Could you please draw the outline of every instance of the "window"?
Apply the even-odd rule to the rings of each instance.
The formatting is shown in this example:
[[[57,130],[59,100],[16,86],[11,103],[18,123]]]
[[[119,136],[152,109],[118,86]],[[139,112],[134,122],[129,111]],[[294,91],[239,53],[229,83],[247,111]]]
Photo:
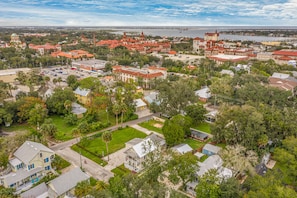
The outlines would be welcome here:
[[[45,158],[44,161],[45,163],[49,162],[49,158]]]
[[[40,157],[42,158],[42,153],[40,153]]]
[[[46,166],[45,169],[46,170],[50,170],[52,168],[50,166]]]
[[[28,170],[33,169],[34,168],[34,164],[30,164],[32,165],[28,165]]]

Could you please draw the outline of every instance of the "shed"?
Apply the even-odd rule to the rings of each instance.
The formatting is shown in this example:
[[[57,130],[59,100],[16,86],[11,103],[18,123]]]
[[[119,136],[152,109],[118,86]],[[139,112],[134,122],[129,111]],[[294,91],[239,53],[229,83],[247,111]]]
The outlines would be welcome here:
[[[204,141],[208,139],[209,135],[198,130],[192,129],[192,128],[190,129],[191,133],[191,137],[195,139],[197,139],[201,141]]]
[[[171,148],[174,152],[176,152],[180,154],[184,154],[192,151],[194,150],[187,144],[181,144],[177,145]]]
[[[134,102],[136,106],[135,105],[136,111],[138,111],[145,110],[147,108],[147,104],[141,99],[135,99]]]

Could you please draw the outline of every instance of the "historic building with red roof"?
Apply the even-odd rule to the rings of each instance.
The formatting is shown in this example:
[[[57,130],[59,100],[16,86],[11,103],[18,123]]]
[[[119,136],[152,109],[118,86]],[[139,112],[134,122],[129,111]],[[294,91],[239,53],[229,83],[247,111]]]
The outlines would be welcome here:
[[[56,51],[61,51],[61,46],[59,44],[55,45],[49,44],[51,43],[47,43],[43,45],[41,45],[29,44],[29,48],[32,49],[36,50],[39,54],[44,55],[46,53],[48,53]]]
[[[115,75],[116,80],[119,80],[125,82],[137,82],[144,88],[148,88],[150,87],[150,83],[152,80],[159,79],[166,79],[167,75],[167,69],[162,67],[151,66],[149,67],[140,69],[132,67],[125,66],[121,66],[117,65],[118,66],[113,66],[113,72]]]
[[[58,51],[54,52],[51,53],[51,56],[56,57],[63,57],[71,59],[90,59],[94,58],[94,55],[89,53],[89,52],[82,50],[73,50],[69,52]]]
[[[129,37],[125,32],[123,35],[122,39],[116,40],[102,40],[96,43],[97,46],[108,46],[110,50],[120,46],[126,47],[129,51],[137,51],[144,54],[153,53],[157,53],[162,52],[167,53],[171,50],[171,46],[170,42],[164,41],[166,42],[160,42],[153,40],[148,40],[142,32],[140,36],[138,37],[133,37],[135,38]]]
[[[297,58],[297,50],[280,50],[278,51],[274,51],[272,54],[272,58],[277,62],[275,63],[282,64],[286,64],[291,60],[295,60],[296,62]]]

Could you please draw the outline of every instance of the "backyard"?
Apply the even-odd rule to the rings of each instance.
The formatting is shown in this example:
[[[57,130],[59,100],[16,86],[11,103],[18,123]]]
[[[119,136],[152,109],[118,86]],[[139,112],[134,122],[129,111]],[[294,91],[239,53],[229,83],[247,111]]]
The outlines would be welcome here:
[[[163,133],[162,130],[163,124],[164,123],[153,120],[150,120],[148,121],[143,122],[137,125],[140,125],[142,127],[152,131],[154,131],[161,134]]]
[[[196,126],[192,126],[192,128],[199,130],[204,132],[212,134],[211,133],[210,124],[206,122],[201,122],[203,123],[200,123]]]

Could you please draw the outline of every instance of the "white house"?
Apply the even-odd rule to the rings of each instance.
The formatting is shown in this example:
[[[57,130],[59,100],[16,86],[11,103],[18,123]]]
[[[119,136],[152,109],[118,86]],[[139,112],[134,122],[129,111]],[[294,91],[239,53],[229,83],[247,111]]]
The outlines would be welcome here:
[[[211,93],[209,88],[207,87],[205,87],[199,90],[195,91],[195,95],[199,97],[199,100],[205,102],[211,97]]]
[[[44,176],[52,169],[51,163],[54,158],[55,154],[52,150],[42,144],[30,141],[26,141],[22,146],[18,148],[14,154],[13,158],[9,160],[9,168],[11,168],[11,172],[7,174],[0,177],[0,184],[6,187],[16,188],[16,190],[19,190],[29,186],[37,182]]]
[[[159,136],[155,134],[151,134],[141,141],[142,142],[137,141],[135,142],[136,144],[126,151],[125,152],[126,156],[124,164],[124,166],[130,170],[135,172],[139,172],[144,169],[144,167],[148,154],[152,152],[158,151],[161,147],[161,146],[165,145],[165,140]]]

